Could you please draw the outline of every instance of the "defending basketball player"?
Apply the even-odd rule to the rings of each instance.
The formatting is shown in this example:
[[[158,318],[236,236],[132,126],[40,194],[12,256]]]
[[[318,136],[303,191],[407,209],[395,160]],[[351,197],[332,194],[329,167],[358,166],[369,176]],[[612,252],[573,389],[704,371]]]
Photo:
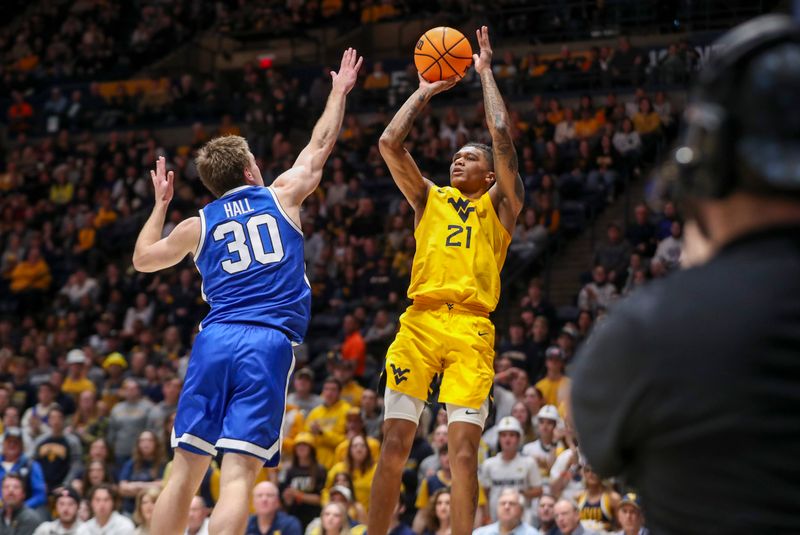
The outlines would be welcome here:
[[[210,140],[197,154],[197,167],[203,184],[218,198],[201,209],[198,216],[183,220],[166,238],[160,239],[167,209],[173,194],[173,172],[166,173],[164,157],[159,158],[152,178],[155,191],[155,208],[138,237],[132,261],[138,271],[153,272],[175,265],[190,252],[203,278],[203,297],[212,306],[196,338],[173,429],[174,461],[171,476],[155,507],[151,531],[160,535],[177,535],[184,532],[190,503],[204,476],[212,457],[220,450],[225,452],[221,467],[220,498],[211,516],[209,532],[214,535],[244,533],[250,494],[255,477],[263,465],[276,466],[279,460],[280,436],[287,387],[294,363],[292,345],[305,337],[310,313],[310,290],[305,274],[299,205],[319,185],[324,165],[335,143],[343,120],[346,97],[355,84],[362,60],[352,48],[344,53],[339,71],[332,73],[332,88],[325,109],[314,128],[309,144],[302,150],[293,166],[266,187],[245,139],[234,135]]]
[[[450,187],[438,187],[423,176],[403,144],[423,106],[435,95],[454,86],[457,78],[431,83],[420,77],[420,86],[402,106],[380,137],[380,150],[398,186],[415,211],[415,235],[417,243],[408,295],[414,301],[400,319],[400,329],[386,357],[385,430],[379,465],[373,482],[368,527],[369,535],[385,535],[399,493],[401,477],[433,376],[442,374],[439,401],[448,407],[448,445],[452,474],[451,513],[453,535],[465,535],[472,532],[477,499],[477,454],[493,379],[494,327],[488,316],[496,308],[500,292],[500,273],[518,214],[523,204],[524,192],[508,122],[508,113],[491,71],[492,52],[486,26],[476,31],[481,53],[472,57],[482,84],[487,121],[493,148],[470,142],[455,153],[450,168]]]

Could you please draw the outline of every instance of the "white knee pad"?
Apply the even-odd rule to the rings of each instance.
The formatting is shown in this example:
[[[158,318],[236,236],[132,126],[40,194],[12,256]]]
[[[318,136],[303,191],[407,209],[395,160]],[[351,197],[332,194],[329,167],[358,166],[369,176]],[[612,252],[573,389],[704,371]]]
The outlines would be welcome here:
[[[416,424],[419,423],[420,417],[425,406],[425,402],[403,393],[395,391],[387,387],[385,391],[384,402],[384,420],[393,419],[401,419],[413,422]]]
[[[483,429],[486,420],[489,412],[489,400],[486,398],[479,409],[472,409],[458,405],[447,403],[446,406],[448,418],[448,425],[454,422],[462,422],[476,425]]]

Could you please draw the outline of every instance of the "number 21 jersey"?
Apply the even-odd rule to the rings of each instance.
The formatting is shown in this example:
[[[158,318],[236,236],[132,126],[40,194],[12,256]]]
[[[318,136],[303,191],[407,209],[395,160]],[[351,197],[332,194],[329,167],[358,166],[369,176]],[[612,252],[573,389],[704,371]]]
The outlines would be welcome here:
[[[497,216],[488,192],[476,200],[467,199],[457,188],[431,186],[423,213],[415,232],[416,246],[408,295],[410,299],[421,302],[455,303],[489,313],[496,308],[500,294],[500,274],[511,238]]]
[[[282,209],[275,193],[269,187],[243,186],[229,191],[200,210],[201,226],[201,237],[194,260],[203,280],[202,285],[203,299],[209,303],[210,311],[201,323],[201,329],[213,323],[239,323],[264,326],[283,331],[291,341],[301,343],[306,333],[310,315],[310,286],[306,277],[304,259],[304,240],[302,232]]]

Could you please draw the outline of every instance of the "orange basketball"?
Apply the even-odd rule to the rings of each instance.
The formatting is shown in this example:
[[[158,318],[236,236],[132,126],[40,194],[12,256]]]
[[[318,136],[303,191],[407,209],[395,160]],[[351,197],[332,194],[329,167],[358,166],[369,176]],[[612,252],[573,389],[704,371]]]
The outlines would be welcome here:
[[[449,78],[455,75],[463,78],[472,63],[472,51],[470,43],[462,33],[455,29],[448,27],[437,27],[427,31],[421,36],[416,45],[414,55],[416,68],[427,81],[433,82]]]

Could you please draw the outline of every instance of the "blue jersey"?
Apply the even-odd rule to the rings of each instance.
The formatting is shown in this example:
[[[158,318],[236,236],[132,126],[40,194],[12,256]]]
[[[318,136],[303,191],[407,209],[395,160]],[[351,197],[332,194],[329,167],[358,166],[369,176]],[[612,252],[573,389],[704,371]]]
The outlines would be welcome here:
[[[269,187],[243,186],[232,190],[200,210],[201,226],[201,237],[194,260],[202,277],[202,295],[212,308],[201,324],[201,329],[215,323],[239,323],[269,327],[283,331],[292,342],[301,342],[306,333],[310,315],[310,286],[305,274],[303,233],[282,209],[274,192]]]

